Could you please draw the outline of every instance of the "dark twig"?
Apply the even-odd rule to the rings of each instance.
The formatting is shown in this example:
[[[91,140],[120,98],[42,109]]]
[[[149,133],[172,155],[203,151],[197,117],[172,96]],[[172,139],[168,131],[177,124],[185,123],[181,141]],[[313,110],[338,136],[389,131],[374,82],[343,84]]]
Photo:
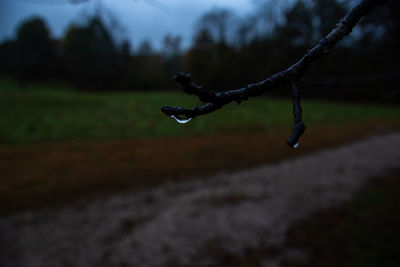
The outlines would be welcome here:
[[[190,109],[186,109],[179,107],[162,107],[162,112],[169,116],[179,117],[184,115],[187,119],[210,113],[233,101],[239,103],[246,100],[250,97],[256,96],[293,81],[297,81],[304,76],[312,64],[317,60],[321,58],[325,55],[341,40],[352,31],[353,27],[357,24],[360,19],[367,14],[378,5],[382,4],[388,0],[362,0],[359,4],[353,8],[345,15],[328,35],[324,37],[297,62],[288,68],[258,83],[248,85],[240,89],[216,93],[191,82],[191,78],[189,74],[179,73],[174,76],[175,80],[183,86],[183,90],[187,93],[196,95],[205,105]],[[299,137],[304,130],[303,127],[297,126],[301,123],[297,123],[292,133]],[[294,139],[289,138],[288,143],[290,145]]]
[[[302,120],[302,110],[300,100],[299,80],[292,80],[291,85],[292,85],[293,95],[293,107],[294,123],[295,125],[292,131],[291,135],[287,141],[288,146],[294,148],[296,148],[299,144],[298,142],[300,137],[304,132],[306,128]]]

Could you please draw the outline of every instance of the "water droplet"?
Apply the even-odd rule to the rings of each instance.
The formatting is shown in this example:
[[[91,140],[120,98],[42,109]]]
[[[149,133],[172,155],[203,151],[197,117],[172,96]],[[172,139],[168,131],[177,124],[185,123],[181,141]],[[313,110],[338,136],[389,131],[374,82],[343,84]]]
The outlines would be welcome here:
[[[295,143],[297,144],[293,145],[293,148],[298,148],[299,147],[299,143]]]
[[[176,115],[171,115],[171,118],[175,119],[178,123],[184,124],[192,120],[192,118],[185,119],[181,119],[175,116]]]

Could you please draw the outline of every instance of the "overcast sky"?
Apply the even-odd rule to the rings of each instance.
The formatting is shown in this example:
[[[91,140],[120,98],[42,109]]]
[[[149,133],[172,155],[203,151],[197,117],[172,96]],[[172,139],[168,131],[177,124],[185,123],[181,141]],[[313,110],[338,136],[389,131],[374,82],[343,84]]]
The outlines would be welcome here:
[[[160,44],[162,39],[166,33],[180,34],[184,38],[183,43],[186,47],[191,41],[193,27],[196,20],[200,15],[209,10],[216,7],[224,7],[232,9],[239,16],[244,15],[252,11],[254,7],[253,4],[254,0],[200,0],[198,1],[190,0],[79,0],[0,0],[0,41],[14,37],[16,25],[26,18],[37,15],[41,16],[45,18],[54,37],[61,37],[69,24],[73,22],[78,22],[94,12],[98,1],[115,15],[125,30],[125,36],[130,40],[134,47],[137,47],[138,43],[145,39],[149,39],[157,48]],[[68,2],[75,2],[85,2],[80,4],[72,4]]]

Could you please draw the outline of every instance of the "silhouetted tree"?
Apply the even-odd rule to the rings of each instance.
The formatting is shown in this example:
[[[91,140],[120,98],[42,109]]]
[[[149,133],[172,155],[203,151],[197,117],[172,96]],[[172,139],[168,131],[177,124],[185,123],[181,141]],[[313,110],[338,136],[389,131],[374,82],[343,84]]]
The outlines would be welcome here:
[[[238,22],[234,36],[234,42],[235,46],[241,49],[245,48],[247,46],[256,39],[258,34],[257,30],[258,18],[250,15],[239,21]]]
[[[131,46],[129,41],[128,40],[124,40],[121,45],[120,48],[120,52],[122,60],[124,61],[128,60],[131,56]]]
[[[197,32],[203,32],[209,34],[213,42],[222,44],[226,44],[228,40],[228,36],[231,32],[233,23],[236,18],[235,17],[231,10],[225,9],[213,9],[202,16],[197,23],[197,28],[198,28]]]
[[[310,7],[309,8],[304,0],[298,1],[284,13],[284,17],[285,21],[282,25],[280,25],[275,29],[275,33],[281,44],[285,47],[285,43],[290,46],[300,46],[304,47],[308,46],[312,43],[313,39],[314,32],[313,21],[315,17]]]
[[[154,50],[152,45],[150,41],[149,40],[145,40],[140,43],[140,44],[137,51],[137,54],[141,56],[150,56],[154,54]]]
[[[375,41],[389,41],[400,45],[400,17],[398,13],[400,9],[400,1],[394,0],[390,0],[387,4],[380,7],[376,10],[376,12],[361,22],[361,28],[367,31],[370,30],[377,32],[380,37],[378,40],[372,40]],[[363,35],[367,34],[363,31]]]
[[[207,48],[215,44],[215,41],[212,36],[208,29],[202,29],[195,33],[193,40],[193,42],[192,47],[198,49]]]
[[[53,63],[56,57],[56,52],[54,43],[50,37],[50,31],[42,18],[34,17],[22,22],[18,27],[15,50],[15,63],[17,74],[20,80],[33,79],[38,79],[49,76],[52,71]]]
[[[162,49],[161,51],[164,58],[167,70],[173,72],[177,72],[180,68],[180,63],[181,47],[182,37],[178,35],[175,36],[171,34],[167,34],[163,39],[162,45]]]
[[[178,35],[175,36],[171,34],[168,34],[164,36],[162,44],[162,51],[164,55],[176,55],[180,53],[181,51],[181,47],[182,37]]]
[[[62,49],[67,65],[69,73],[72,77],[75,80],[85,87],[102,88],[104,89],[111,85],[116,74],[117,52],[116,47],[110,33],[103,23],[101,17],[93,17],[88,21],[86,25],[80,26],[75,25],[70,27],[67,32],[62,43]]]
[[[7,40],[0,44],[0,56],[1,60],[0,65],[0,74],[12,76],[15,76],[16,68],[16,42],[13,40]]]
[[[310,45],[317,42],[321,35],[335,25],[348,3],[358,1],[328,0],[260,0],[256,11],[239,19],[229,10],[218,8],[205,13],[196,24],[191,47],[186,51],[181,51],[181,37],[167,33],[162,42],[160,51],[154,49],[150,41],[145,40],[133,49],[130,44],[123,36],[123,29],[115,16],[102,7],[97,13],[82,24],[70,26],[62,40],[52,40],[48,29],[43,21],[26,21],[19,26],[16,40],[4,41],[0,46],[0,74],[4,75],[18,76],[22,79],[45,79],[54,77],[71,80],[82,88],[107,89],[161,89],[174,87],[166,76],[181,69],[192,73],[206,85],[219,90],[230,87],[238,87],[264,78],[266,73],[274,73],[287,66],[302,56]],[[314,62],[316,67],[309,69],[310,75],[304,80],[306,84],[305,95],[315,97],[333,97],[352,99],[363,97],[367,99],[376,99],[385,94],[378,94],[375,86],[370,84],[345,86],[345,83],[325,82],[325,78],[332,80],[363,75],[391,73],[398,68],[399,24],[398,10],[400,1],[396,0],[388,0],[387,5],[377,8],[375,14],[364,19],[344,45],[339,45],[328,60]],[[378,91],[389,90],[393,92],[397,85],[391,80]],[[321,90],[321,80],[323,85],[334,84],[333,90]],[[288,90],[276,90],[273,94],[286,95]]]
[[[317,26],[318,31],[316,37],[328,34],[335,25],[346,11],[346,6],[342,3],[340,3],[336,0],[312,0],[313,6],[313,17]]]

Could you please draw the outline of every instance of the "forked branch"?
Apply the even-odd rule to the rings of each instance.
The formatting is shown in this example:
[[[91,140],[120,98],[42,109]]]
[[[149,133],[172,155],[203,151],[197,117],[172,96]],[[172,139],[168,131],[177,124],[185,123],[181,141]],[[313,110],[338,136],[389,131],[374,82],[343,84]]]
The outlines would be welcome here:
[[[335,27],[327,36],[322,38],[313,48],[309,49],[305,55],[297,62],[288,68],[282,71],[277,73],[266,79],[257,83],[251,84],[239,89],[222,92],[214,92],[207,89],[192,82],[190,74],[179,73],[174,76],[174,79],[183,86],[184,93],[197,95],[200,100],[207,104],[189,109],[178,107],[172,107],[164,106],[161,110],[168,116],[173,117],[181,122],[185,122],[200,115],[208,114],[216,110],[233,101],[239,103],[248,99],[249,97],[258,96],[265,92],[269,91],[285,84],[291,83],[293,90],[293,109],[295,125],[292,134],[286,143],[291,147],[296,147],[298,144],[298,140],[305,129],[305,125],[302,121],[301,115],[300,96],[298,84],[300,80],[306,73],[310,67],[316,60],[321,58],[331,50],[341,40],[352,31],[353,27],[357,24],[360,19],[367,14],[378,5],[382,4],[388,0],[362,0],[359,4],[353,8],[337,23]]]

